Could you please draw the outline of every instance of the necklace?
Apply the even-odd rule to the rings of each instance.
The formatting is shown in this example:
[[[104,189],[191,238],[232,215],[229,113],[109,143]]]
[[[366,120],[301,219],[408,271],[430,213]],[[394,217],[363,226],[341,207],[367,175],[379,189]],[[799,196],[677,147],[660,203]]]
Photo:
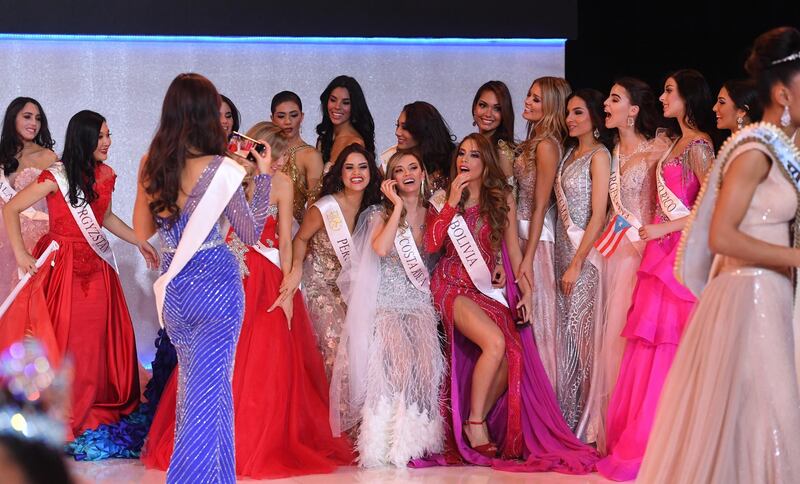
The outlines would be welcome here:
[[[621,164],[623,163],[635,155],[642,152],[646,149],[647,145],[647,140],[646,140],[639,143],[635,149],[631,152],[627,154],[623,154],[620,148],[618,156]]]

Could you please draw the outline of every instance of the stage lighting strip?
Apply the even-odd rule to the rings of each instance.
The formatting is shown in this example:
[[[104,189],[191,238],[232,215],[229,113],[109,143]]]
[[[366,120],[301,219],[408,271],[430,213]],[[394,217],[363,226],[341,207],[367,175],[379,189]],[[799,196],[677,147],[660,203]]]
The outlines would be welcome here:
[[[316,44],[397,45],[475,46],[522,46],[561,47],[565,45],[566,39],[502,38],[431,38],[370,37],[270,37],[250,36],[236,37],[214,36],[179,36],[157,35],[100,35],[66,34],[28,34],[0,33],[0,40],[82,41],[99,42],[193,42],[216,43],[253,43],[276,44]]]

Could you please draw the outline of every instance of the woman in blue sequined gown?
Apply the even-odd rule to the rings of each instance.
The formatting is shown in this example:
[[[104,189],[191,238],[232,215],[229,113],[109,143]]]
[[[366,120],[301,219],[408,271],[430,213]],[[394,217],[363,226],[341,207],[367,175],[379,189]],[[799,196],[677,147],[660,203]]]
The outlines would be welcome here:
[[[244,297],[237,261],[226,245],[217,222],[191,259],[166,287],[163,319],[168,333],[177,351],[180,368],[174,454],[167,475],[167,483],[235,483],[231,381],[234,354],[243,317]],[[224,136],[218,114],[220,98],[212,83],[198,74],[181,74],[172,82],[165,97],[159,129],[140,168],[138,192],[134,212],[134,226],[139,238],[144,241],[158,231],[163,247],[162,272],[168,269],[190,217],[224,160]],[[255,177],[255,190],[252,204],[256,213],[251,212],[241,186],[236,190],[223,212],[243,242],[250,245],[256,242],[267,215],[270,176],[266,175],[269,168],[269,152],[263,157],[253,151],[260,175]]]

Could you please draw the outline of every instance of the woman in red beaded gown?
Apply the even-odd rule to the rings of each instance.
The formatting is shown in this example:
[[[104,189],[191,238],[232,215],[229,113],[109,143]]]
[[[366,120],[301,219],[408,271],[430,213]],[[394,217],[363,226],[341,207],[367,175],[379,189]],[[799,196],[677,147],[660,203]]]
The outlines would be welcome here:
[[[26,326],[25,334],[55,342],[58,355],[71,358],[74,374],[68,440],[88,429],[116,421],[136,408],[140,395],[134,331],[119,278],[115,270],[92,249],[74,218],[66,202],[81,204],[86,199],[98,223],[120,238],[138,246],[150,267],[157,267],[157,254],[150,244],[137,242],[132,229],[111,211],[111,201],[116,179],[115,171],[104,163],[111,143],[108,127],[102,115],[89,111],[81,111],[70,119],[66,135],[62,162],[41,173],[37,181],[19,192],[4,208],[6,225],[18,265],[27,272],[35,273],[35,259],[55,240],[60,247],[51,257],[53,264],[42,267],[16,299],[0,321],[2,330],[21,325]],[[49,232],[39,240],[31,255],[23,247],[16,213],[46,196],[50,222]],[[65,179],[71,189],[65,197],[59,189],[55,176]],[[74,188],[83,192],[79,197]]]
[[[425,247],[427,252],[445,251],[431,278],[431,290],[435,307],[442,317],[446,333],[450,376],[446,379],[443,407],[450,429],[444,454],[414,462],[418,466],[451,464],[465,462],[513,471],[552,471],[575,474],[591,472],[598,457],[594,451],[577,440],[564,421],[551,385],[542,365],[530,326],[518,327],[508,306],[498,300],[503,298],[477,288],[448,233],[448,229],[459,214],[475,241],[473,257],[465,256],[471,268],[477,266],[474,254],[482,258],[490,275],[501,253],[508,278],[514,278],[511,267],[518,267],[522,257],[518,243],[514,201],[498,163],[496,152],[483,135],[473,134],[466,137],[458,148],[451,177],[452,183],[448,194],[440,191],[434,195],[426,222]],[[530,289],[523,278],[521,301],[526,301],[522,318],[530,314]],[[465,247],[464,238],[455,227],[453,233],[460,247]],[[514,308],[514,301],[509,296],[510,306]]]
[[[328,421],[328,383],[314,333],[299,291],[283,305],[271,310],[270,304],[277,299],[283,276],[291,270],[291,231],[294,187],[288,176],[279,172],[283,165],[286,142],[280,135],[281,130],[271,123],[262,122],[250,129],[247,136],[268,141],[273,155],[273,173],[269,213],[258,245],[247,247],[231,232],[227,240],[231,249],[241,257],[245,295],[245,315],[235,357],[233,385],[236,465],[236,476],[262,479],[334,472],[338,466],[350,464],[355,459],[348,438],[333,438]],[[175,370],[163,393],[142,454],[142,460],[147,467],[166,469],[172,455],[176,405],[177,378]]]

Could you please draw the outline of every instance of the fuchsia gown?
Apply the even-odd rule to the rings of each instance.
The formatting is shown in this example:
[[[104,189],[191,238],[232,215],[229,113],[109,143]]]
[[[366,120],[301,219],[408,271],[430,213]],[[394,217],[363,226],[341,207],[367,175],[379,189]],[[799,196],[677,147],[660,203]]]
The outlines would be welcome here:
[[[616,386],[609,402],[606,429],[608,456],[597,464],[598,471],[608,478],[621,481],[635,479],[644,454],[662,388],[696,299],[688,289],[676,281],[673,270],[681,232],[677,231],[648,242],[639,268],[626,326],[621,334],[627,341]],[[665,184],[691,210],[699,191],[701,183],[694,171],[706,171],[713,159],[713,149],[705,139],[695,139],[688,144],[681,154],[663,162],[661,168]],[[658,204],[653,222],[657,224],[669,221]]]
[[[575,474],[592,472],[597,453],[577,440],[565,423],[548,377],[542,365],[530,326],[518,329],[508,308],[477,290],[464,267],[446,231],[457,210],[446,203],[439,214],[431,207],[426,220],[425,248],[427,252],[436,252],[443,247],[444,253],[433,273],[431,288],[435,309],[441,314],[447,338],[446,348],[448,363],[442,410],[448,427],[445,452],[416,465],[441,465],[464,462],[514,471],[552,471]],[[487,458],[472,450],[462,434],[462,426],[470,412],[469,399],[473,369],[481,350],[454,327],[453,305],[458,296],[468,297],[482,308],[504,334],[508,366],[508,389],[495,404],[486,417],[490,435],[501,451],[498,459]],[[464,210],[463,216],[476,241],[482,256],[490,270],[495,266],[495,257],[489,240],[490,228],[477,205]]]

